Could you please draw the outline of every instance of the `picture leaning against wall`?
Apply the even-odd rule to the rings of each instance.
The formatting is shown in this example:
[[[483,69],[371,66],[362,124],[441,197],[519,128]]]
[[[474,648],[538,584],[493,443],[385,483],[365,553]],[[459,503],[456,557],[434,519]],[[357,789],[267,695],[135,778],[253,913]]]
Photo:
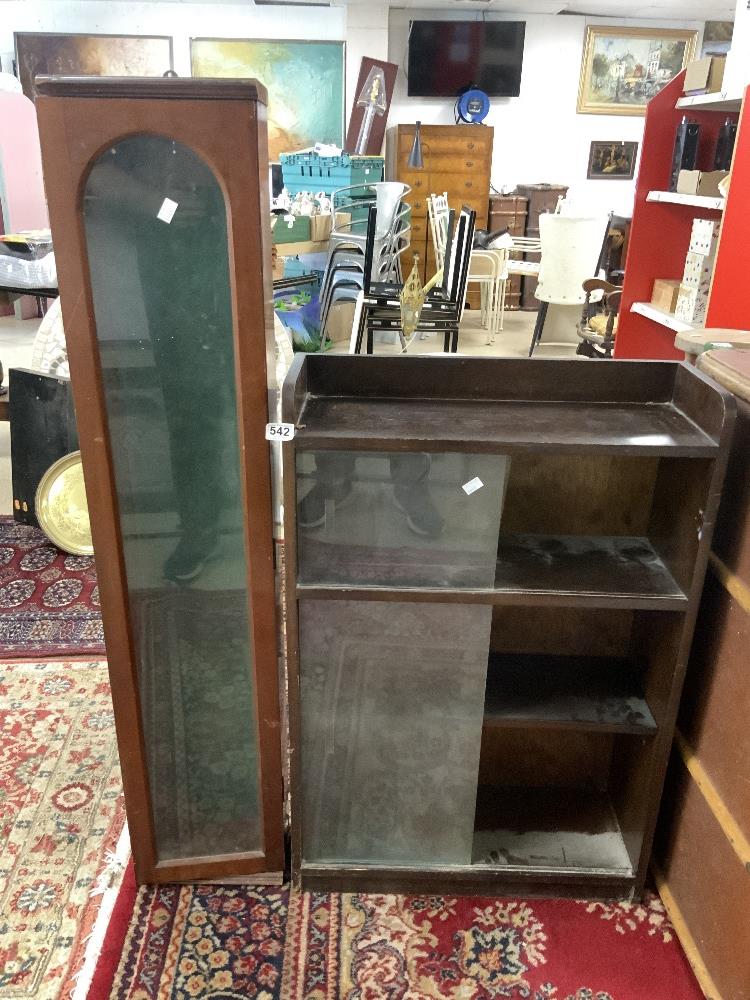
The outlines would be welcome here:
[[[586,30],[577,109],[579,113],[597,114],[644,115],[648,101],[676,76],[694,57],[698,32],[689,30],[588,26]]]
[[[192,75],[198,77],[237,77],[257,79],[268,91],[268,125],[269,159],[278,162],[280,154],[310,147],[316,142],[332,143],[341,147],[343,140],[344,101],[344,43],[335,41],[263,40],[243,40],[192,38],[191,43],[191,59]]]
[[[94,76],[161,76],[173,67],[171,37],[84,34],[24,33],[15,33],[16,70],[25,94],[34,100],[33,80],[37,75]]]

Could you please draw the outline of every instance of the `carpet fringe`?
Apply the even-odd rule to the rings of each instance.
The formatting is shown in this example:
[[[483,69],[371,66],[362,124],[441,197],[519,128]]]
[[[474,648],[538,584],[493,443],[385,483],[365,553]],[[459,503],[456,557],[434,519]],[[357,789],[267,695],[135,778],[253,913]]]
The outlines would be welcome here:
[[[89,896],[93,897],[101,895],[101,904],[91,934],[84,940],[86,945],[83,964],[80,970],[73,976],[74,986],[69,995],[69,1000],[86,1000],[101,951],[122,880],[130,855],[130,842],[127,821],[122,830],[114,852],[108,851],[105,856],[105,864]]]

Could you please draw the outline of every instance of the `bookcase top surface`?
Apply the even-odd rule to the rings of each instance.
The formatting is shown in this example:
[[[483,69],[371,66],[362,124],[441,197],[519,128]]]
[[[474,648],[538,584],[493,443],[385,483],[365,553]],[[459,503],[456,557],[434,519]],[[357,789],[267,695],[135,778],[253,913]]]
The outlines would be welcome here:
[[[609,452],[708,458],[717,452],[733,402],[727,393],[690,366],[675,362],[553,360],[338,356],[307,356],[296,358],[284,386],[284,420],[296,423],[297,446],[313,448],[482,451],[516,450]]]

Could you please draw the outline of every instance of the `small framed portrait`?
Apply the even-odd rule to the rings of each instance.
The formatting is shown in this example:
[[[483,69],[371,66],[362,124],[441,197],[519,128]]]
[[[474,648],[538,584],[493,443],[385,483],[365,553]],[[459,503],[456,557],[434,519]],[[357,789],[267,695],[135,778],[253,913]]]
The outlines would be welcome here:
[[[587,179],[613,179],[628,180],[634,177],[638,146],[636,141],[591,141],[587,174]]]

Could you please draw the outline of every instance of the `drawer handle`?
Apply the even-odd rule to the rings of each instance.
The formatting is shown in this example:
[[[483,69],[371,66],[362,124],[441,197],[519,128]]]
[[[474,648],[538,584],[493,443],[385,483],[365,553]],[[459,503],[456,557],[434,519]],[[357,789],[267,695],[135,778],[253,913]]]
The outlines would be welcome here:
[[[472,150],[475,148],[475,144],[473,142],[469,142],[467,145],[467,149]]]
[[[474,167],[474,162],[472,161],[466,161],[465,164],[466,167],[470,168]]]
[[[465,183],[465,187],[469,188],[473,187],[473,182],[471,181],[466,181]]]
[[[413,206],[415,208],[413,209],[418,209],[422,207],[422,203],[420,202],[415,202]]]
[[[420,180],[418,180],[414,182],[413,187],[415,188],[419,188],[423,186],[423,182]]]

